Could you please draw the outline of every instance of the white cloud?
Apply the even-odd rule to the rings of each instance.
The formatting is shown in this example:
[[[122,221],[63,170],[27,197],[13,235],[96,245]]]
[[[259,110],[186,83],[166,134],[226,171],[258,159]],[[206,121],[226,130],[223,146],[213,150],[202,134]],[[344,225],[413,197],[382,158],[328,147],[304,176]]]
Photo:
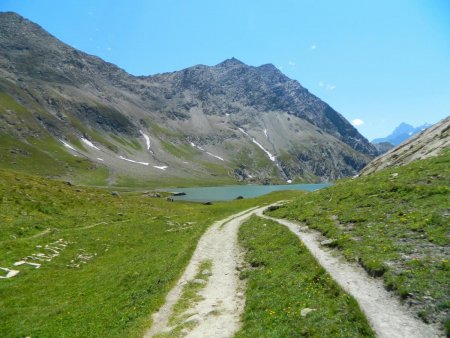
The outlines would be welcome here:
[[[107,50],[110,51],[113,49],[110,47],[108,47]]]
[[[355,126],[360,126],[364,124],[364,121],[358,118],[354,119],[351,122],[352,125]]]
[[[317,49],[317,45],[316,44],[312,44],[310,47],[312,51],[313,50]]]
[[[319,87],[321,87],[327,90],[328,90],[332,91],[336,89],[336,85],[327,83],[322,80],[321,79],[318,83]]]
[[[294,61],[290,61],[289,60],[288,65],[292,67],[296,66],[296,63]]]

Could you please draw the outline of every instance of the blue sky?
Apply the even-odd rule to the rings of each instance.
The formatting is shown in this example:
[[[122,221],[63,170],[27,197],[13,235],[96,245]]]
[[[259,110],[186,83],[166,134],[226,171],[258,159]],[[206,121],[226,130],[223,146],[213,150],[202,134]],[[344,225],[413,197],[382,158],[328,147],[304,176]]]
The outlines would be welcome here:
[[[147,75],[178,70],[197,64],[213,65],[233,56],[248,64],[256,66],[266,63],[274,64],[290,77],[297,80],[311,92],[325,101],[351,121],[359,119],[364,123],[357,126],[358,130],[369,139],[387,135],[402,121],[416,126],[426,122],[434,123],[450,114],[450,0],[340,0],[290,0],[267,1],[203,0],[136,0],[118,1],[96,0],[0,0],[0,11],[14,11],[37,23],[61,40],[85,52],[96,55],[123,68],[134,75]]]

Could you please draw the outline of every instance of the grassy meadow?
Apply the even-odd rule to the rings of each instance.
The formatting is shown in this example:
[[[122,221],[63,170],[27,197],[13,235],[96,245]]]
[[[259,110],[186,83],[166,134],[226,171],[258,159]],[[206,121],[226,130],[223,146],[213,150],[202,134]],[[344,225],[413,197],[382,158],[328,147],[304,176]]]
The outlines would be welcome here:
[[[331,240],[330,246],[337,247],[348,260],[358,262],[373,276],[382,276],[388,289],[393,290],[408,304],[412,305],[418,316],[428,323],[437,322],[449,332],[450,297],[448,291],[450,280],[449,248],[450,240],[449,216],[450,212],[450,150],[440,156],[412,163],[407,166],[385,170],[367,177],[339,181],[332,187],[308,194],[277,210],[269,213],[270,216],[285,218],[303,223],[319,231]]]
[[[21,271],[16,277],[0,280],[0,337],[7,337],[133,337],[140,336],[151,324],[150,315],[162,305],[166,294],[176,282],[190,258],[199,238],[208,226],[217,220],[250,207],[302,194],[298,192],[279,192],[258,198],[205,205],[185,202],[169,202],[162,198],[149,198],[140,193],[129,193],[121,192],[116,196],[104,190],[69,185],[65,183],[8,171],[0,171],[0,267]],[[13,266],[27,256],[27,262],[41,264],[40,268],[26,264]]]
[[[212,205],[184,202],[170,202],[163,198],[148,197],[143,191],[120,189],[113,195],[110,190],[79,186],[8,170],[0,170],[0,267],[21,271],[14,278],[0,279],[0,337],[69,337],[78,336],[101,337],[138,337],[151,325],[151,314],[161,306],[168,291],[173,287],[189,260],[201,235],[215,221],[254,206],[290,198],[292,202],[270,213],[273,217],[282,217],[303,223],[319,231],[331,240],[329,245],[340,250],[348,260],[359,262],[371,275],[384,278],[387,288],[395,291],[426,322],[437,322],[444,327],[449,325],[450,300],[448,296],[448,284],[450,280],[449,250],[450,234],[448,217],[450,210],[450,150],[441,156],[360,178],[339,181],[333,187],[310,193],[290,191],[273,193],[259,198],[216,203]],[[253,218],[240,229],[240,243],[245,249],[249,267],[240,275],[248,281],[247,302],[239,337],[270,336],[374,336],[355,301],[340,289],[310,255],[298,239],[286,229],[267,220]],[[86,173],[86,184],[100,184],[109,174],[76,159],[73,166],[77,174]],[[38,160],[35,168],[32,160],[27,162],[24,170],[40,174],[44,161]],[[3,159],[17,160],[16,154],[4,151]],[[315,310],[302,317],[301,312],[305,307]],[[28,263],[13,266],[24,259]],[[4,149],[10,149],[12,144],[5,144]],[[0,277],[8,273],[0,270]],[[139,182],[131,181],[140,189]]]

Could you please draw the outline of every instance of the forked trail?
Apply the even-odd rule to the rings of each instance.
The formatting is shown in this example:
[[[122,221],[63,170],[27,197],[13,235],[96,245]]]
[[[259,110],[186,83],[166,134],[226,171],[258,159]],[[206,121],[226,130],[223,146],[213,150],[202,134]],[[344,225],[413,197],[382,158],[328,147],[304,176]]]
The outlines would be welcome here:
[[[165,304],[153,316],[153,325],[144,337],[170,337],[173,332],[178,336],[195,337],[231,337],[240,329],[240,317],[244,309],[245,301],[245,286],[239,279],[237,267],[242,266],[242,259],[237,241],[237,235],[240,224],[252,215],[256,215],[273,220],[289,228],[305,245],[339,285],[356,299],[378,337],[401,338],[405,337],[428,338],[438,336],[434,329],[413,316],[392,294],[385,290],[381,281],[372,278],[360,267],[347,262],[328,251],[321,248],[317,233],[310,231],[301,231],[298,225],[288,221],[266,217],[262,213],[268,206],[252,208],[215,223],[207,230],[200,240],[190,262],[178,283],[167,295]],[[182,296],[184,287],[192,282],[203,284],[198,292],[199,298],[191,303],[190,307],[177,314],[174,307]],[[203,281],[198,279],[200,265],[206,261],[211,262],[211,270],[205,272],[209,277]]]

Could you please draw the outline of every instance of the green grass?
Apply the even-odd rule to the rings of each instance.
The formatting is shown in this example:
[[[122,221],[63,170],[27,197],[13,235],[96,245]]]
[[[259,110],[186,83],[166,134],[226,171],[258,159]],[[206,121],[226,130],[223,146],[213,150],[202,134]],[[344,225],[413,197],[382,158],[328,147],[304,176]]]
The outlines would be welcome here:
[[[450,299],[448,292],[448,286],[450,282],[449,252],[450,236],[449,217],[450,205],[450,150],[438,157],[416,162],[406,166],[382,171],[371,176],[337,182],[335,186],[309,194],[282,208],[270,213],[273,217],[283,217],[304,223],[310,227],[318,230],[326,236],[335,240],[332,245],[338,247],[348,260],[359,262],[372,276],[383,276],[387,288],[394,290],[405,302],[413,304],[420,317],[426,322],[443,322],[449,317]]]
[[[5,113],[7,109],[8,110],[14,111],[15,113],[24,114],[28,114],[28,110],[24,107],[16,102],[11,96],[6,93],[2,92],[0,92],[0,108],[2,113]]]
[[[235,162],[238,165],[243,164],[251,168],[252,167],[259,168],[263,168],[267,170],[272,170],[273,164],[258,146],[254,145],[253,149],[245,145],[236,155]],[[278,172],[275,173],[278,175]]]
[[[280,192],[255,199],[247,199],[210,205],[180,202],[169,202],[164,199],[144,197],[141,193],[121,193],[118,198],[107,191],[67,185],[60,182],[8,171],[0,170],[0,267],[14,268],[12,264],[33,253],[49,253],[44,247],[60,239],[69,242],[68,246],[49,262],[43,261],[40,270],[29,266],[15,267],[21,272],[15,278],[0,280],[0,337],[69,337],[78,336],[101,337],[139,337],[151,324],[150,315],[162,305],[166,294],[175,284],[191,256],[199,238],[207,227],[217,220],[250,207],[294,196],[295,192]]]
[[[68,137],[68,142],[79,150],[83,151],[87,151],[86,147],[85,146],[78,137],[74,136],[75,135],[71,135],[69,136]]]
[[[141,144],[135,139],[128,139],[111,133],[109,136],[122,145],[126,147],[125,150],[126,150],[130,153],[133,153],[127,148],[131,148],[135,150],[141,150],[143,149]]]
[[[33,174],[52,177],[59,177],[63,179],[70,179],[82,184],[105,185],[109,174],[107,168],[95,164],[83,158],[74,156],[66,151],[63,145],[48,134],[37,121],[28,109],[18,103],[9,95],[5,93],[0,93],[0,129],[5,120],[9,124],[18,124],[17,130],[22,133],[22,137],[6,133],[0,134],[0,169],[8,169]],[[56,126],[59,122],[48,113],[40,112],[40,118]],[[79,139],[73,135],[68,138],[70,143],[80,149],[85,149]]]
[[[167,138],[179,140],[183,138],[183,137],[182,133],[178,133],[167,128],[162,127],[160,124],[155,123],[155,122],[148,119],[145,119],[146,122],[150,127],[151,132],[156,136],[161,139],[162,137],[163,139]]]
[[[165,190],[171,188],[175,191],[179,190],[180,188],[195,187],[220,186],[223,185],[233,185],[237,183],[230,177],[212,176],[208,176],[204,173],[195,173],[197,174],[188,178],[168,176],[158,180],[152,179],[144,179],[127,176],[117,176],[114,186],[118,189],[136,189],[140,190],[145,189],[163,189]]]
[[[199,161],[199,162],[203,167],[207,169],[208,173],[213,176],[219,177],[226,180],[227,176],[231,182],[231,180],[235,181],[234,180],[230,174],[230,169],[222,164],[206,161]]]
[[[235,337],[373,337],[375,336],[355,300],[343,291],[316,261],[297,237],[284,227],[274,222],[256,217],[252,218],[241,226],[239,233],[239,242],[246,251],[245,258],[248,268],[241,273],[241,278],[247,278],[247,296],[242,328]],[[304,308],[315,309],[305,316],[300,315]]]
[[[109,175],[109,169],[105,166],[89,163],[89,166],[83,170],[78,170],[75,176],[69,177],[78,184],[88,186],[93,186],[102,187],[107,186],[108,182],[107,182]]]
[[[105,185],[108,177],[108,170],[104,167],[93,163],[83,158],[74,156],[70,154],[65,150],[63,145],[57,142],[51,137],[47,137],[25,140],[19,140],[7,135],[2,135],[0,138],[0,169],[8,169],[16,171],[51,177],[59,177],[62,179],[72,179],[80,183],[98,185]]]
[[[161,143],[164,149],[168,152],[174,156],[178,158],[184,158],[182,159],[192,160],[195,156],[200,154],[200,151],[197,150],[190,145],[184,144],[178,144],[176,145],[170,142],[164,141],[165,140],[160,140]]]

